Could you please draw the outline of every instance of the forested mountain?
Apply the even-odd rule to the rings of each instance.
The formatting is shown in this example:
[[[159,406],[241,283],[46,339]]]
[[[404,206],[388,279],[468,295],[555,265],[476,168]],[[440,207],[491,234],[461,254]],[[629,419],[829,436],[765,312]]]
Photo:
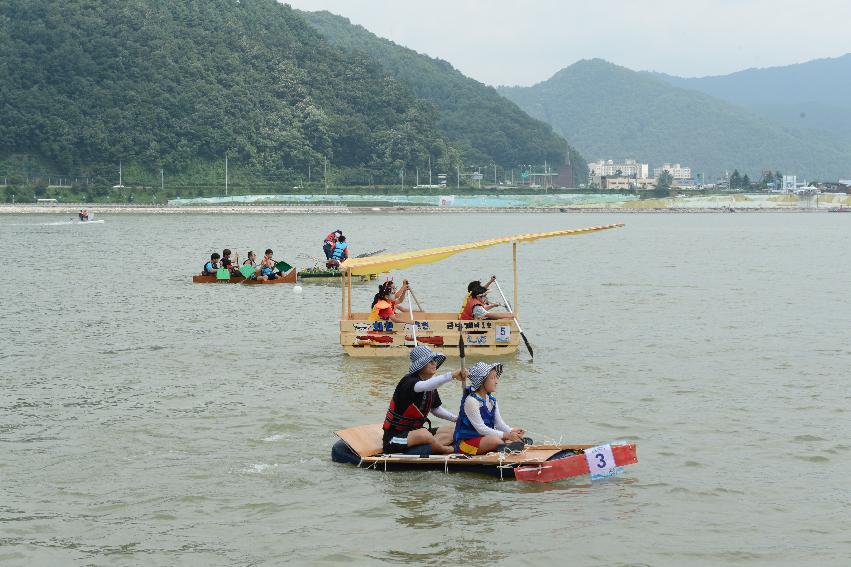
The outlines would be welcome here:
[[[762,170],[779,170],[810,178],[832,178],[848,174],[848,157],[851,153],[851,144],[834,136],[783,127],[750,110],[699,92],[673,87],[661,79],[596,59],[581,61],[560,71],[550,79],[531,87],[500,87],[500,92],[533,116],[551,123],[555,130],[570,140],[587,159],[635,158],[658,166],[665,162],[679,162],[712,178],[726,170],[738,169],[757,179]]]
[[[510,104],[495,104],[496,93],[479,108],[469,100],[454,114],[418,96],[410,84],[395,78],[366,53],[331,46],[300,14],[274,0],[8,0],[0,4],[0,160],[11,155],[32,155],[55,168],[76,169],[121,161],[174,171],[200,163],[220,162],[227,154],[234,163],[268,176],[319,166],[326,157],[337,167],[359,168],[377,181],[398,179],[399,168],[421,166],[431,156],[436,166],[451,172],[461,159],[513,165],[527,159],[537,162],[563,154],[564,142]],[[489,116],[488,127],[469,132],[460,112]],[[457,80],[457,73],[445,64],[445,73]],[[525,139],[518,141],[525,128],[531,129]]]
[[[346,18],[323,11],[301,13],[331,43],[351,53],[361,53],[379,62],[386,71],[412,88],[416,95],[435,104],[440,111],[438,125],[442,133],[456,146],[461,148],[467,161],[486,162],[490,159],[504,165],[548,162],[559,164],[565,161],[565,143],[548,124],[532,119],[514,104],[500,96],[495,89],[465,76],[448,62],[421,54],[373,34],[361,26],[354,25]],[[571,149],[571,163],[576,165],[576,172],[584,172],[586,168],[584,160],[576,151]]]
[[[672,85],[695,90],[744,106],[789,125],[799,128],[821,129],[847,135],[851,131],[851,53],[840,57],[820,59],[798,64],[766,68],[753,68],[726,75],[691,78],[676,77],[664,74],[654,74]]]

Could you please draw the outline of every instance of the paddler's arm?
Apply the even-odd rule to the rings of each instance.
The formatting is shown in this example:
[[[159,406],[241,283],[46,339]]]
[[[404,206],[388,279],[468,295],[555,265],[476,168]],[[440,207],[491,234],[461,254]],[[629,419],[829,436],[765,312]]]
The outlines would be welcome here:
[[[454,379],[459,380],[468,376],[468,371],[465,369],[460,369],[453,372],[450,372],[434,376],[427,380],[419,380],[414,386],[414,392],[421,393],[427,391],[435,390],[440,386]]]
[[[438,406],[437,408],[432,409],[432,414],[439,418],[452,422],[457,422],[457,416],[451,412],[447,410],[442,406]]]

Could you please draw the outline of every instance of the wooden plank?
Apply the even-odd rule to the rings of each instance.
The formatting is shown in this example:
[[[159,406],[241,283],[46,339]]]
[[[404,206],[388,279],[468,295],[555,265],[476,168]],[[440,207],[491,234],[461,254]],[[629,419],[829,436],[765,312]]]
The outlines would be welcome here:
[[[383,435],[382,424],[369,424],[336,431],[335,434],[339,437],[356,453],[363,458],[383,453],[383,443],[382,439]]]
[[[523,466],[515,468],[514,473],[517,480],[536,482],[549,482],[557,480],[590,474],[585,454],[579,454],[546,462],[540,465],[527,467]],[[617,445],[612,447],[612,451],[616,465],[621,466],[637,463],[636,445]]]

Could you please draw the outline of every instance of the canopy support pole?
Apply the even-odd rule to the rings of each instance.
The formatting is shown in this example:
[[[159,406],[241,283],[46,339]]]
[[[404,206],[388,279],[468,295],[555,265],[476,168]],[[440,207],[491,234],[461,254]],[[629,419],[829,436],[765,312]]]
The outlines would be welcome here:
[[[351,271],[348,271],[348,283],[347,288],[348,302],[347,300],[348,306],[348,319],[351,319],[352,313],[351,297],[352,287],[352,275]]]
[[[341,300],[341,319],[345,320],[347,311],[346,310],[346,274],[344,271],[341,275],[341,291],[342,295]]]
[[[513,305],[514,311],[514,315],[516,318],[519,317],[518,290],[518,282],[517,249],[517,243],[513,241],[512,245],[513,253],[513,264],[514,286],[514,300]]]

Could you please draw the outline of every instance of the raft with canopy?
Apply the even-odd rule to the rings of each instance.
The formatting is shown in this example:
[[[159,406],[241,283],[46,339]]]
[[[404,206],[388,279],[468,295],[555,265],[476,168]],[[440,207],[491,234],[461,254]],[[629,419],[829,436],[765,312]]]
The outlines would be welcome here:
[[[462,252],[483,249],[502,244],[512,244],[513,272],[513,313],[518,314],[517,244],[555,237],[579,235],[622,227],[622,223],[503,237],[456,245],[398,253],[381,254],[369,257],[349,259],[340,266],[342,282],[342,308],[340,324],[340,344],[348,355],[359,357],[407,356],[415,343],[427,344],[435,351],[447,354],[447,350],[457,351],[460,339],[474,355],[495,356],[514,353],[518,348],[521,332],[517,319],[459,320],[457,312],[413,312],[413,322],[405,324],[382,321],[369,321],[370,312],[352,312],[352,284],[358,277],[368,274],[398,270],[417,265],[435,263]]]
[[[346,429],[334,432],[339,438],[332,448],[332,460],[339,463],[346,463],[382,471],[419,470],[441,470],[445,472],[476,472],[501,478],[537,482],[548,482],[587,475],[593,480],[619,474],[623,466],[638,463],[636,444],[610,444],[600,445],[578,444],[532,444],[517,452],[502,453],[496,452],[473,456],[456,454],[446,455],[430,455],[430,445],[422,445],[405,454],[382,454],[382,424],[371,424]]]

